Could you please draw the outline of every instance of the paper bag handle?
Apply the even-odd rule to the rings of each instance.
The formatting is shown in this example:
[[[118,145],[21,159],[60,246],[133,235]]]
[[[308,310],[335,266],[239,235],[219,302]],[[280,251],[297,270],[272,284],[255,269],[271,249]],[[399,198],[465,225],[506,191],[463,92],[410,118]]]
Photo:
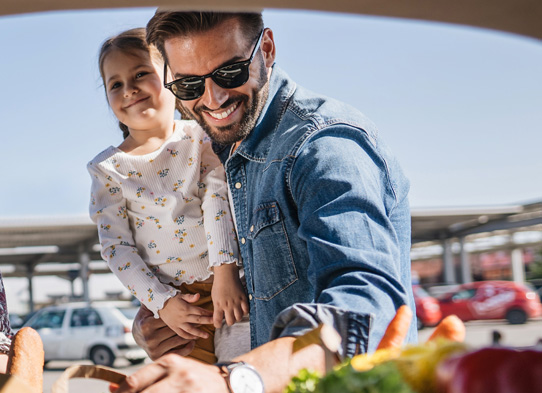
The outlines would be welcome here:
[[[102,366],[86,365],[76,365],[68,367],[52,386],[51,393],[68,393],[68,380],[74,378],[88,378],[97,379],[118,384],[122,383],[127,376],[111,368]]]

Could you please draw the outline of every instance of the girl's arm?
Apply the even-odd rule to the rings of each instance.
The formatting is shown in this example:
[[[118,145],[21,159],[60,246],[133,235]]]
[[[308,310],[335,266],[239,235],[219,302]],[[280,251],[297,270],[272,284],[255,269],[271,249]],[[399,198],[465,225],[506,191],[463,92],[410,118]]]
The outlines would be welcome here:
[[[241,320],[244,315],[248,313],[248,304],[245,292],[239,278],[238,264],[240,265],[237,241],[233,220],[228,199],[228,192],[224,169],[219,160],[212,150],[210,141],[207,139],[202,143],[201,160],[200,197],[202,201],[202,205],[209,257],[209,266],[214,272],[214,279],[212,291],[214,310],[213,318],[215,327],[219,328],[224,318],[229,325]]]
[[[213,319],[213,323],[216,328],[221,328],[224,319],[229,326],[242,320],[243,316],[249,313],[249,308],[247,298],[243,287],[239,278],[239,270],[236,264],[232,263],[214,267],[214,279],[211,293],[214,307]]]
[[[201,145],[200,175],[199,194],[201,199],[204,222],[207,238],[207,243],[209,254],[209,268],[235,262],[240,266],[238,245],[236,233],[228,199],[228,192],[224,169],[218,158],[212,150],[210,140],[206,136]]]
[[[97,224],[102,256],[112,271],[129,291],[158,318],[158,312],[169,298],[173,297],[179,292],[172,287],[162,284],[151,269],[149,269],[139,254],[130,225],[126,203],[121,184],[98,163],[90,162],[87,167],[92,179],[90,209],[91,219]]]

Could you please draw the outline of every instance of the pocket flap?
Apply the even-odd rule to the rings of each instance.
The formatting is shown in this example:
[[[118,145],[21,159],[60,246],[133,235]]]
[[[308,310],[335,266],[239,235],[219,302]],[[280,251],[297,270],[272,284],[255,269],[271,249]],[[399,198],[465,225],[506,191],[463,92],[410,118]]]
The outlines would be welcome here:
[[[249,237],[252,239],[256,237],[260,231],[266,227],[274,224],[280,221],[280,211],[277,202],[269,202],[267,203],[261,204],[256,208],[252,217],[251,224],[251,231]]]

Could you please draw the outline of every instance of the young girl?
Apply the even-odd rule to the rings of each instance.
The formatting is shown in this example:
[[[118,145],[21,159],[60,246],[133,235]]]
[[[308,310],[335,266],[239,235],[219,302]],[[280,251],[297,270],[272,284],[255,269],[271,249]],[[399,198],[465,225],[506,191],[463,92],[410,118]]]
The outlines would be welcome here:
[[[175,97],[163,87],[164,62],[156,48],[146,45],[144,28],[126,31],[105,41],[100,51],[99,66],[109,105],[117,118],[126,139],[117,147],[111,146],[96,156],[87,166],[92,178],[90,214],[98,228],[103,257],[116,275],[136,298],[181,337],[190,339],[199,338],[190,356],[208,363],[215,363],[212,325],[198,326],[199,317],[212,315],[215,327],[220,327],[223,320],[229,325],[241,320],[248,311],[248,303],[239,278],[237,242],[228,202],[224,170],[211,148],[211,141],[194,121],[174,121]],[[195,298],[184,295],[197,294]]]

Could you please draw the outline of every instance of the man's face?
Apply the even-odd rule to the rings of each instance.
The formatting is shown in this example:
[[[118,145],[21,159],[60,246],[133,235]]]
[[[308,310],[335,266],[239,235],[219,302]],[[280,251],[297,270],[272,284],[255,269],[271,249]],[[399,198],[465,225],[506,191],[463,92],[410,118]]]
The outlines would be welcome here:
[[[274,45],[271,31],[266,30],[260,47],[256,48],[254,59],[250,66],[250,75],[248,81],[238,88],[228,89],[220,87],[210,78],[205,79],[205,93],[198,99],[187,101],[181,101],[181,111],[184,116],[196,120],[214,141],[223,144],[230,144],[238,142],[245,138],[254,127],[267,98],[268,92],[268,80],[274,59]],[[236,18],[225,22],[210,31],[166,40],[164,45],[173,80],[188,76],[199,76],[209,74],[218,68],[231,63],[248,59],[256,42],[256,38],[244,36]]]

